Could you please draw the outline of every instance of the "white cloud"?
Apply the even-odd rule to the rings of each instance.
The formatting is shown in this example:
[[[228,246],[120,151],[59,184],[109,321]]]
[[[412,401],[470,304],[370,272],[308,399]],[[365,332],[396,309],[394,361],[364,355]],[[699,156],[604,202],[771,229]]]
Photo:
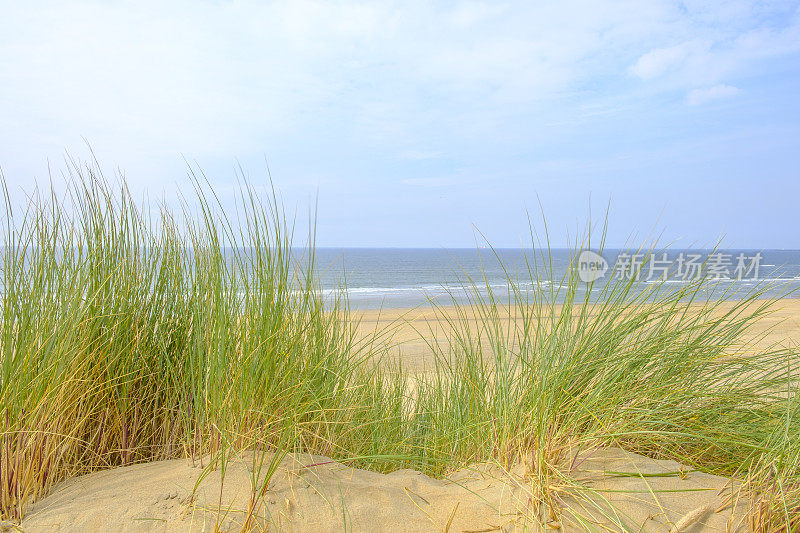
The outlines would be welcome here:
[[[674,30],[675,35],[692,37],[675,44],[653,48],[641,55],[628,69],[629,73],[645,81],[663,80],[663,86],[670,89],[719,84],[741,75],[764,60],[800,52],[800,8],[776,3],[771,5],[740,1],[725,5],[690,4],[685,22]]]
[[[630,67],[629,71],[643,80],[649,80],[654,79],[663,75],[669,71],[681,67],[692,55],[696,55],[704,52],[708,49],[709,43],[691,42],[686,42],[678,45],[667,47],[654,49],[641,56],[634,65]]]
[[[690,105],[700,105],[710,101],[727,98],[737,95],[742,91],[736,87],[723,84],[719,84],[714,86],[695,89],[689,92],[687,96],[687,103]]]

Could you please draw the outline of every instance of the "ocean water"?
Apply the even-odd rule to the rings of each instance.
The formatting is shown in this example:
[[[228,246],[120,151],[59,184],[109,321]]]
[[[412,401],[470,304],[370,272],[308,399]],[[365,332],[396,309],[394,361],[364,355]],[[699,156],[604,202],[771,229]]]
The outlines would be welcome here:
[[[507,276],[517,279],[522,289],[528,289],[534,283],[559,285],[568,270],[572,253],[565,249],[554,249],[545,258],[548,267],[542,268],[542,256],[536,251],[517,249],[410,249],[384,248],[317,248],[316,253],[316,268],[324,291],[328,294],[344,281],[351,305],[359,309],[411,307],[430,304],[432,300],[445,304],[465,299],[470,278],[482,287],[488,286],[501,300],[508,297]],[[800,296],[800,250],[727,250],[669,250],[659,253],[653,266],[670,266],[667,284],[678,286],[697,272],[691,266],[704,263],[702,274],[714,277],[709,296],[713,298],[725,293],[730,297],[741,297],[760,284],[768,286],[767,295],[786,294],[790,297]],[[616,249],[602,250],[602,256],[608,264],[608,272],[594,284],[594,293],[599,293],[604,284],[625,275],[632,275],[637,259],[631,259],[632,253]],[[637,273],[644,286],[655,281],[665,270],[652,270],[647,265]],[[528,269],[539,269],[540,274],[532,280]]]

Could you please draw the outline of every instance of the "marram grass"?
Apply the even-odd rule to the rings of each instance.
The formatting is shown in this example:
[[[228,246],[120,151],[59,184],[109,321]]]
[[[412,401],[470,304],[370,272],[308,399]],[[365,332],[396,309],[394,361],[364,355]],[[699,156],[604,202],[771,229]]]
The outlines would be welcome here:
[[[565,468],[582,448],[613,445],[650,456],[674,458],[701,470],[742,478],[750,492],[750,525],[755,531],[795,531],[800,525],[800,421],[795,353],[782,347],[758,348],[748,334],[774,304],[760,287],[734,301],[704,298],[708,282],[703,280],[673,289],[657,284],[644,288],[635,281],[609,283],[588,306],[588,292],[573,273],[546,285],[553,272],[546,250],[530,252],[527,273],[508,275],[509,298],[501,299],[478,281],[465,282],[472,297],[450,309],[438,307],[447,326],[439,339],[426,335],[437,358],[435,371],[416,377],[380,362],[386,343],[357,337],[344,291],[325,303],[314,275],[313,233],[303,259],[292,252],[293,234],[273,193],[265,198],[243,185],[233,218],[221,206],[212,189],[197,180],[196,193],[177,214],[163,207],[154,213],[134,203],[124,184],[110,185],[93,168],[77,168],[68,196],[34,196],[24,211],[13,210],[7,192],[1,267],[3,296],[0,365],[0,519],[22,520],[27,506],[68,476],[140,462],[184,456],[224,470],[231,450],[307,451],[383,472],[409,466],[437,476],[478,460],[510,466],[524,460],[538,490],[534,499],[548,506],[553,487],[570,485]],[[254,485],[251,512],[268,486]],[[276,462],[254,466],[271,472]]]

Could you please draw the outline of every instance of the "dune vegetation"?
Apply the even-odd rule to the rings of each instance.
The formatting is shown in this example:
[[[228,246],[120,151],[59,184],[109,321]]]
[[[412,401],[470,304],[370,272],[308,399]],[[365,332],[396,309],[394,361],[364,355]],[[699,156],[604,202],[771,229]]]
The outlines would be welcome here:
[[[379,331],[369,338],[358,337],[344,290],[324,300],[315,274],[313,232],[301,258],[293,252],[294,232],[274,194],[264,197],[245,183],[233,210],[227,210],[201,178],[180,211],[138,205],[122,181],[108,181],[94,168],[75,165],[68,195],[47,192],[31,198],[25,210],[14,210],[7,190],[1,267],[3,292],[0,367],[0,519],[18,522],[28,507],[67,477],[134,463],[185,456],[224,471],[232,451],[310,452],[381,472],[411,467],[437,477],[474,462],[492,461],[508,467],[524,460],[537,488],[537,503],[549,507],[554,488],[581,490],[564,469],[580,450],[611,445],[653,457],[671,458],[703,471],[741,479],[748,491],[750,528],[759,531],[797,531],[800,527],[800,409],[795,352],[785,347],[757,348],[748,333],[775,304],[759,286],[746,295],[707,295],[708,279],[681,285],[652,284],[646,287],[633,280],[609,282],[588,306],[589,292],[573,272],[552,283],[547,247],[532,247],[528,272],[508,274],[509,298],[503,301],[479,280],[467,280],[468,302],[453,300],[444,337],[429,342],[439,361],[434,372],[414,376],[383,360],[392,332]],[[252,507],[268,487],[254,477]],[[276,461],[267,459],[256,467],[270,470]]]

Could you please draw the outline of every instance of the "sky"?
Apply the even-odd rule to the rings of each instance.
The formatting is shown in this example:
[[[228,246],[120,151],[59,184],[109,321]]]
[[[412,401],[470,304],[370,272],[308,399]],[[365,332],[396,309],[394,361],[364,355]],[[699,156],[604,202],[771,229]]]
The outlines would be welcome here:
[[[300,230],[316,204],[318,246],[469,247],[484,238],[499,248],[530,244],[529,220],[545,220],[553,245],[563,245],[608,213],[608,245],[617,246],[655,234],[664,243],[682,246],[714,246],[800,249],[800,97],[800,1],[702,1],[416,2],[250,2],[246,1],[0,2],[0,167],[13,198],[26,198],[35,188],[66,187],[65,156],[85,160],[94,155],[107,174],[122,173],[136,196],[173,205],[190,189],[188,165],[200,167],[222,199],[234,197],[243,177],[259,190],[268,190],[269,173],[290,215],[297,214]]]

